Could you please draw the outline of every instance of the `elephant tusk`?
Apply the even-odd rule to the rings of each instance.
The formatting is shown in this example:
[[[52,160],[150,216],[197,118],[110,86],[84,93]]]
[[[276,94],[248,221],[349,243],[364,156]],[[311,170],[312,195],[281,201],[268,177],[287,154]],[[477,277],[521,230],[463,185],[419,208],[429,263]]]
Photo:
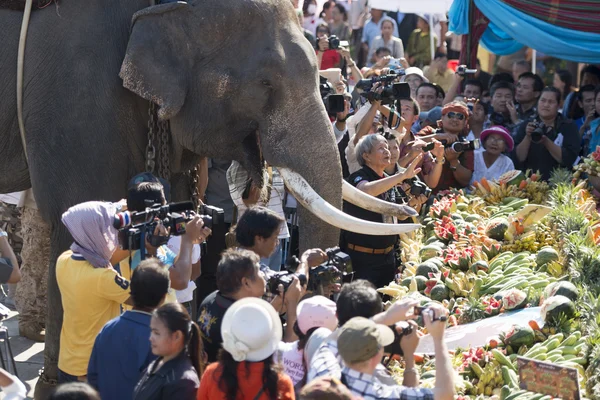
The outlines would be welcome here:
[[[343,199],[362,208],[382,214],[395,216],[399,218],[415,217],[419,215],[414,209],[409,206],[397,204],[385,201],[370,195],[356,188],[344,180],[342,180],[342,191]]]
[[[421,224],[388,224],[365,221],[346,214],[333,206],[327,202],[318,194],[313,189],[300,174],[286,168],[277,167],[288,188],[299,202],[306,208],[322,220],[336,227],[344,230],[362,234],[375,235],[397,235],[413,231],[421,228]]]

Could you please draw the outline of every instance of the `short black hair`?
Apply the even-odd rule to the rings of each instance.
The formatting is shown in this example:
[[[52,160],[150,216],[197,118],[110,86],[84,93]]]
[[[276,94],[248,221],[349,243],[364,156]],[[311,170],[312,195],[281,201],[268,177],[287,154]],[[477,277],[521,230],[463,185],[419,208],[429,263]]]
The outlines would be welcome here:
[[[558,105],[560,103],[562,96],[561,91],[557,88],[553,87],[549,86],[551,87],[545,87],[542,91],[542,93],[547,92],[551,92],[555,94]]]
[[[70,382],[68,383],[62,384],[57,387],[53,394],[50,395],[49,400],[100,400],[100,396],[96,390],[90,385],[84,382]]]
[[[577,93],[579,101],[580,100],[582,100],[582,94],[585,92],[596,92],[597,88],[596,86],[589,84],[587,85],[585,85],[580,88]]]
[[[375,53],[377,56],[381,56],[382,53],[390,53],[391,55],[391,50],[388,48],[383,46],[378,48],[377,49]]]
[[[170,285],[170,281],[168,269],[157,258],[149,258],[142,261],[134,270],[131,278],[130,287],[130,292],[135,308],[154,309],[159,306],[161,301],[167,293]]]
[[[448,56],[446,52],[441,51],[437,50],[434,54],[434,59],[442,58],[446,57],[447,58]]]
[[[221,293],[226,295],[235,293],[241,289],[243,277],[253,279],[257,274],[260,261],[259,255],[249,250],[239,249],[229,249],[224,252],[218,264],[216,274],[216,284],[218,289]]]
[[[490,90],[490,93],[492,97],[493,97],[497,89],[509,89],[514,97],[515,91],[514,85],[512,83],[504,81],[499,81],[492,85],[492,86]]]
[[[422,82],[417,88],[415,94],[418,95],[420,89],[424,87],[428,87],[434,89],[436,92],[436,96],[438,92],[437,86],[432,83],[428,82]]]
[[[273,211],[267,208],[258,206],[254,206],[246,210],[238,222],[235,228],[236,240],[243,247],[249,248],[255,245],[255,237],[259,236],[266,239],[270,237],[281,228],[281,224],[285,222],[283,218]]]
[[[590,64],[591,65],[587,65],[581,70],[580,75],[580,81],[582,81],[585,74],[590,74],[595,75],[600,81],[600,68],[594,65]]]
[[[500,73],[494,74],[491,79],[489,84],[491,88],[495,83],[503,81],[513,84],[514,80],[512,74],[507,72],[502,72]]]
[[[465,79],[463,86],[462,85],[463,92],[467,85],[475,86],[479,88],[480,89],[480,93],[483,94],[483,89],[484,91],[483,84],[477,79],[467,79],[466,81]]]
[[[339,326],[343,326],[347,321],[354,317],[359,317],[370,318],[383,311],[383,306],[381,298],[372,284],[365,280],[359,279],[344,285],[343,286],[337,301],[337,314]]]
[[[544,83],[541,77],[538,75],[531,72],[527,72],[520,74],[518,80],[525,79],[531,79],[534,81],[533,88],[534,91],[541,92],[544,88]]]
[[[166,203],[164,189],[161,183],[155,182],[141,182],[130,188],[127,194],[127,207],[129,211],[139,212],[145,210],[149,201],[153,204],[162,204]]]
[[[445,94],[446,96],[444,89],[439,85],[435,83],[433,83],[434,86],[436,90],[438,98],[441,95],[442,98],[445,98]]]

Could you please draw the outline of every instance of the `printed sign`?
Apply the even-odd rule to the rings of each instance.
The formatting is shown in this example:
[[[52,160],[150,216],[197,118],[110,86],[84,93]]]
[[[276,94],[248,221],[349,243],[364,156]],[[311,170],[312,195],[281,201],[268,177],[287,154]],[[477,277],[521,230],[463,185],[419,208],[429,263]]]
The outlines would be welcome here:
[[[566,400],[580,400],[580,392],[577,369],[565,367],[550,363],[535,360],[523,357],[517,357],[517,365],[519,374],[520,388],[530,391]]]

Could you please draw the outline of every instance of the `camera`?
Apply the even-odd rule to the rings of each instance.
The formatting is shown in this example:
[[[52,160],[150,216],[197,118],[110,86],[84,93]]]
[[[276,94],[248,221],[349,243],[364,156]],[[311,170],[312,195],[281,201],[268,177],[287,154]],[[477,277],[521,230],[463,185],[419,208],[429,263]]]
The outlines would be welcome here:
[[[201,217],[204,223],[204,226],[212,230],[216,226],[220,226],[224,224],[224,211],[223,209],[205,204],[199,205],[198,213]]]
[[[328,260],[322,264],[310,270],[310,278],[308,288],[308,290],[316,292],[321,292],[324,287],[337,282],[341,279],[342,283],[348,283],[352,281],[354,274],[352,267],[351,259],[349,255],[341,251],[339,247],[334,247],[336,248],[327,249],[326,252]]]
[[[168,236],[155,236],[154,233],[156,227],[160,222],[169,230],[169,234],[174,236],[183,235],[186,231],[186,223],[192,218],[194,207],[193,202],[189,202],[172,203],[164,205],[157,204],[147,207],[145,211],[137,212],[130,212],[128,211],[117,213],[114,218],[113,223],[114,228],[118,230],[118,234],[119,242],[123,250],[137,250],[144,245],[144,237],[148,237],[150,242],[155,248],[168,243]]]
[[[291,271],[296,271],[300,264],[300,260],[296,256],[292,256],[286,263],[284,271],[274,271],[269,269],[264,271],[267,284],[267,291],[273,294],[279,294],[278,289],[279,285],[282,285],[285,293],[293,281],[294,277],[298,277],[301,285],[306,285],[307,281],[306,276],[303,274],[298,275]]]
[[[531,139],[533,143],[537,143],[541,142],[542,138],[542,137],[546,135],[546,127],[544,123],[540,121],[534,121],[532,122],[536,125],[532,133],[531,134]]]
[[[410,194],[413,196],[418,196],[423,195],[427,197],[431,196],[432,190],[432,189],[428,187],[425,183],[419,180],[419,179],[415,177],[407,181],[410,185]]]
[[[317,49],[320,40],[327,40],[329,44],[329,49],[334,50],[336,50],[343,46],[343,44],[347,45],[345,47],[349,46],[347,41],[342,42],[336,35],[332,35],[327,38],[326,37],[318,38],[317,39]]]
[[[391,105],[396,100],[410,98],[410,86],[406,83],[395,83],[393,82],[405,74],[405,69],[391,69],[388,74],[373,78],[360,80],[355,86],[359,93],[370,101],[381,101],[382,105]],[[383,90],[379,93],[373,90],[373,85],[379,82],[383,83]]]
[[[402,321],[394,325],[390,326],[390,327],[394,333],[394,341],[389,345],[384,348],[385,353],[388,353],[392,355],[398,355],[403,356],[403,351],[400,345],[400,342],[403,336],[409,336],[413,331],[413,326],[406,321]]]
[[[456,72],[457,74],[462,76],[466,74],[473,74],[477,73],[477,69],[468,69],[466,65],[461,65],[456,68]]]
[[[447,141],[443,140],[442,141],[445,147],[449,147],[453,149],[454,151],[458,153],[468,151],[476,150],[480,148],[480,141],[479,139],[475,139],[471,141],[459,141],[455,142],[450,145],[447,145]]]
[[[335,90],[332,84],[324,77],[320,75],[320,84],[319,86],[321,97],[325,105],[328,115],[334,115],[341,112],[345,111],[344,95],[335,94]]]

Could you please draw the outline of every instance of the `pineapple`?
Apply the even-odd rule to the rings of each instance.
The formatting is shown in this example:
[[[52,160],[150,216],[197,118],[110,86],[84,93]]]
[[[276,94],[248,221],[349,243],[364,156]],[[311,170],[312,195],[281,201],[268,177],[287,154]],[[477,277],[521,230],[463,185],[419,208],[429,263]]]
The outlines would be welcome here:
[[[478,299],[474,298],[469,298],[467,303],[462,310],[462,312],[459,317],[460,324],[464,324],[468,323],[482,319],[486,317],[484,305]]]
[[[548,181],[551,187],[555,187],[561,184],[568,184],[570,185],[573,179],[573,174],[571,170],[563,168],[557,168],[551,172],[550,180]]]

